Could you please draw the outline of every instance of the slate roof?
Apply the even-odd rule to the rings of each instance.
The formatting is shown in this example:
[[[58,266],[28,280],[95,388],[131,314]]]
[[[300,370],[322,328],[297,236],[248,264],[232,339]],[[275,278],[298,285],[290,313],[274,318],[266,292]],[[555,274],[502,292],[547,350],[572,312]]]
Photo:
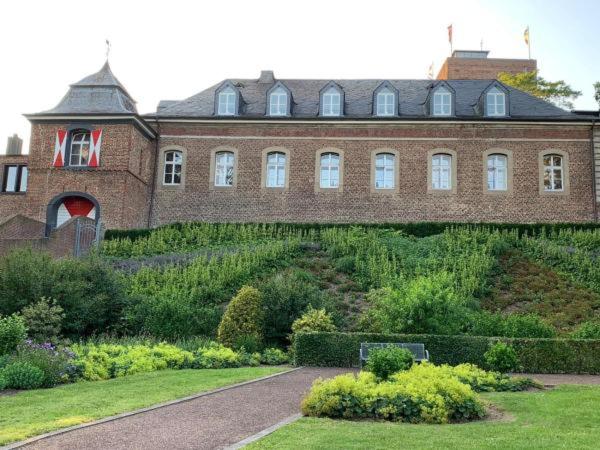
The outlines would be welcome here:
[[[57,106],[49,110],[41,112],[35,115],[87,114],[137,114],[135,102],[125,88],[113,74],[107,61],[101,69],[96,73],[86,77],[78,82],[71,85],[69,90]]]
[[[315,80],[289,79],[275,80],[283,83],[291,91],[293,100],[291,117],[270,117],[266,115],[267,93],[274,83],[261,83],[255,79],[231,79],[226,80],[184,100],[178,101],[164,101],[160,103],[155,114],[149,114],[148,117],[177,118],[194,118],[233,119],[231,116],[215,116],[215,91],[224,83],[229,81],[237,87],[241,95],[241,113],[237,118],[271,119],[281,120],[319,118],[319,90],[332,81],[336,83],[344,90],[345,96],[344,119],[383,119],[378,117],[373,117],[373,92],[382,82],[387,81],[399,91],[399,119],[425,119],[429,117],[425,103],[431,88],[440,82],[435,80],[377,80],[373,79],[357,80]],[[552,104],[511,87],[506,86],[510,97],[509,102],[510,114],[509,118],[484,118],[476,105],[483,91],[496,80],[445,80],[456,92],[456,115],[449,119],[524,120],[581,120],[585,118],[557,107]],[[325,117],[321,119],[332,119]]]

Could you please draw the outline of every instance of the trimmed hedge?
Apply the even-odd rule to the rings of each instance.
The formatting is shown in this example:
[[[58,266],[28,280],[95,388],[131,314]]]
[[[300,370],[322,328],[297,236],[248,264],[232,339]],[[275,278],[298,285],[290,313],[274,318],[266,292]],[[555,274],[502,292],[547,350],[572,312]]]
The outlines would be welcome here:
[[[527,224],[505,223],[459,222],[409,222],[407,223],[378,223],[374,224],[364,223],[300,223],[296,224],[288,223],[276,223],[272,225],[284,227],[288,229],[305,230],[311,229],[318,230],[330,227],[339,227],[362,226],[373,228],[381,228],[399,230],[417,237],[424,237],[442,233],[446,228],[466,225],[477,226],[483,226],[501,230],[508,230],[517,229],[520,235],[525,233],[532,234],[538,233],[543,229],[549,232],[565,229],[584,230],[592,230],[600,228],[600,223],[593,222],[573,223],[539,223]],[[110,240],[120,238],[128,238],[134,241],[140,238],[146,237],[156,229],[146,228],[144,229],[110,229],[105,231],[104,240]],[[183,223],[171,223],[157,228],[168,228],[181,229]]]
[[[455,365],[463,363],[472,363],[485,368],[484,354],[489,348],[490,344],[500,340],[510,344],[515,348],[524,372],[535,373],[579,373],[600,374],[600,340],[549,339],[495,338],[459,335],[453,336],[431,335],[417,335],[331,332],[333,333],[298,333],[295,337],[293,347],[296,366],[355,367],[359,365],[359,351],[361,342],[415,342],[424,343],[433,363]]]

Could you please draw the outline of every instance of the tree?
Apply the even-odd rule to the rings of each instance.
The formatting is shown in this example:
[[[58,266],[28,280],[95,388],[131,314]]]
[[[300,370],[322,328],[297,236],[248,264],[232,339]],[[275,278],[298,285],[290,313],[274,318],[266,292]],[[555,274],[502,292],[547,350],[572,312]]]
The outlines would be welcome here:
[[[246,343],[252,340],[258,344],[262,342],[263,338],[264,313],[262,307],[262,297],[259,291],[255,288],[248,286],[243,286],[238,292],[228,305],[218,328],[218,340],[223,344],[230,347],[239,347],[241,343]]]
[[[582,93],[573,89],[562,80],[551,82],[538,75],[538,70],[513,74],[503,72],[498,75],[498,80],[505,84],[526,92],[534,96],[553,103],[557,106],[567,109],[573,109],[573,105],[572,101],[578,98]]]
[[[598,103],[600,107],[600,81],[595,83],[594,82],[593,88],[594,86],[594,98]]]

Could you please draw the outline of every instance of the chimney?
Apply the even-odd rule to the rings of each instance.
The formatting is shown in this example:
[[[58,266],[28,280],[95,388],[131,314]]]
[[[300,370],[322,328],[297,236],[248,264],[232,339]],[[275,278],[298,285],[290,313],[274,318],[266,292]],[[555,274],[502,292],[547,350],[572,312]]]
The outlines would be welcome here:
[[[21,155],[22,153],[22,149],[23,139],[19,138],[17,134],[13,134],[13,136],[12,137],[8,137],[6,154],[9,155]]]
[[[533,71],[537,69],[537,64],[536,60],[528,59],[514,59],[492,58],[488,57],[489,51],[479,50],[455,50],[450,57],[445,60],[438,74],[437,79],[444,80],[459,79],[497,79],[499,73],[504,72],[514,74]]]
[[[274,73],[272,70],[262,70],[260,76],[258,83],[263,84],[272,84],[275,82]]]

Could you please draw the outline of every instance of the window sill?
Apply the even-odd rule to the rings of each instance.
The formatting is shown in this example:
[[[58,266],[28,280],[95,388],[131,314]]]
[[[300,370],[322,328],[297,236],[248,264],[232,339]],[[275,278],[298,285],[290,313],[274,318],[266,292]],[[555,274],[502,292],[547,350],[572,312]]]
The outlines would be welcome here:
[[[0,191],[0,195],[24,195],[28,192],[27,191],[21,192],[3,191],[1,193]]]
[[[61,167],[53,167],[56,169],[60,169],[76,171],[88,171],[97,169],[99,167],[79,166],[63,166]]]

